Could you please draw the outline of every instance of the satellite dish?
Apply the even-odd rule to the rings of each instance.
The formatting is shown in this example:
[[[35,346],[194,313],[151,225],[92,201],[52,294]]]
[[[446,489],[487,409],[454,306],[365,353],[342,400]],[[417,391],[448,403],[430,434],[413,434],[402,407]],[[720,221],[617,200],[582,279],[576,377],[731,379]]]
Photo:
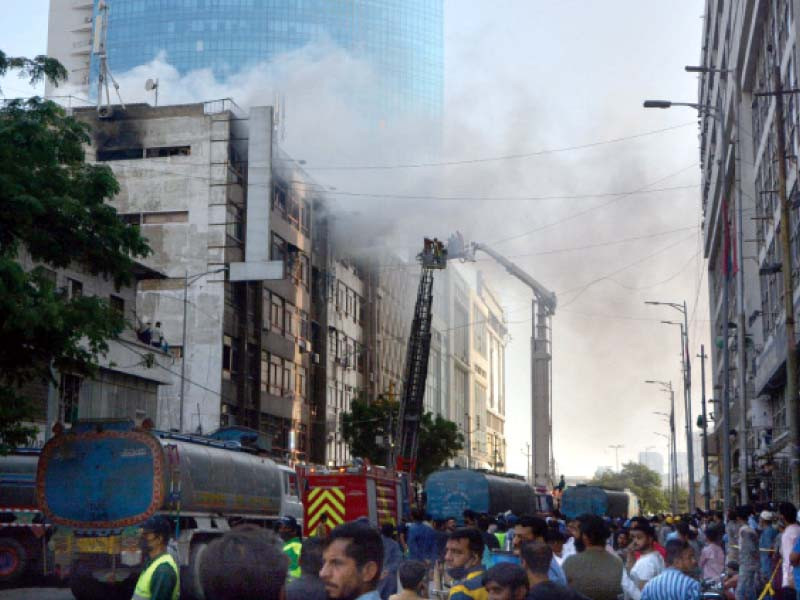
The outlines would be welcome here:
[[[145,84],[145,90],[150,91],[158,87],[158,80],[148,79],[147,80]]]

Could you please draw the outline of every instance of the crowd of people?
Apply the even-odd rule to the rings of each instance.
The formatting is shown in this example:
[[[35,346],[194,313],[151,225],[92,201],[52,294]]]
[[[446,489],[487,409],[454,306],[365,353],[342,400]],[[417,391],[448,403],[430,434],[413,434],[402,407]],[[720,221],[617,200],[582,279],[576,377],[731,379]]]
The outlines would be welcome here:
[[[800,583],[800,529],[794,504],[782,503],[776,506],[740,506],[724,519],[722,513],[698,511],[695,515],[636,517],[625,521],[588,514],[565,520],[557,511],[548,517],[506,514],[492,517],[467,511],[459,518],[429,521],[421,511],[414,512],[411,522],[398,528],[386,523],[379,529],[362,519],[335,527],[327,536],[313,536],[301,541],[300,529],[294,519],[282,519],[276,534],[255,526],[242,526],[209,543],[198,564],[206,600],[419,600],[426,597],[442,600],[682,600],[715,596],[740,600],[800,600],[795,582]],[[141,586],[142,597],[175,600],[176,578],[172,576],[173,565],[165,555],[168,530],[145,531],[153,543],[148,581]]]

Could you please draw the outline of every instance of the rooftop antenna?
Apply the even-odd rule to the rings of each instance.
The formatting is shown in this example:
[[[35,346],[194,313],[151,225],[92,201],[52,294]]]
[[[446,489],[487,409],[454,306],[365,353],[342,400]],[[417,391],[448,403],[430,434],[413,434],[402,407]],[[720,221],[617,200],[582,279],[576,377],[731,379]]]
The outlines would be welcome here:
[[[110,80],[114,87],[122,109],[126,109],[119,92],[119,86],[110,71],[107,61],[106,43],[108,24],[108,16],[109,6],[105,0],[99,0],[97,8],[93,45],[93,53],[99,62],[97,98],[97,110],[99,118],[109,118],[112,114],[111,101],[108,81]],[[105,104],[103,100],[103,89],[106,95]]]
[[[158,91],[159,81],[157,77],[155,80],[151,79],[147,79],[145,86],[146,91],[154,91],[155,97],[154,106],[158,106]]]

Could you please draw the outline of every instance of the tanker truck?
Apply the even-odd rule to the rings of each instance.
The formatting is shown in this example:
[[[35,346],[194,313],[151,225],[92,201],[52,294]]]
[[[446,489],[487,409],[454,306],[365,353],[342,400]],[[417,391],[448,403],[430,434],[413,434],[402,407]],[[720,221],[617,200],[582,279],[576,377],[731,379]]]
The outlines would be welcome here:
[[[627,519],[639,514],[640,510],[637,496],[629,490],[610,490],[594,486],[582,485],[568,487],[563,493],[561,503],[561,511],[567,518],[571,519],[583,514],[590,514],[615,518]]]
[[[426,511],[435,519],[454,518],[460,522],[465,510],[494,515],[510,511],[516,515],[549,513],[553,508],[552,496],[544,492],[535,490],[520,476],[490,472],[481,470],[456,468],[443,468],[429,475],[425,483],[426,503]]]
[[[15,582],[27,574],[45,576],[55,573],[55,565],[48,550],[48,545],[53,529],[45,520],[37,505],[35,490],[37,467],[40,451],[36,449],[18,449],[0,457],[0,583],[8,585]]]
[[[70,587],[77,600],[131,598],[143,561],[139,543],[141,534],[140,523],[156,513],[168,516],[175,529],[171,550],[180,566],[182,597],[202,598],[198,567],[208,542],[242,523],[269,526],[281,516],[303,516],[294,471],[231,440],[217,440],[199,436],[144,430],[126,422],[77,422],[70,431],[53,437],[43,448],[37,471],[37,496],[39,507],[52,523],[69,529],[68,557],[61,557],[70,570]]]

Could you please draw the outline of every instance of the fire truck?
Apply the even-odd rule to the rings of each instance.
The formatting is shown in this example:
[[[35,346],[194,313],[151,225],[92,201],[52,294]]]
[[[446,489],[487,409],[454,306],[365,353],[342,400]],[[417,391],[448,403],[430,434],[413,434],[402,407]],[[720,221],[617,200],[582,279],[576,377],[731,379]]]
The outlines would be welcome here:
[[[297,466],[301,486],[304,510],[303,521],[305,535],[325,535],[338,524],[365,518],[375,528],[387,523],[396,525],[409,513],[412,494],[408,476],[388,468],[372,465],[365,461],[357,460],[351,465],[336,467]]]

